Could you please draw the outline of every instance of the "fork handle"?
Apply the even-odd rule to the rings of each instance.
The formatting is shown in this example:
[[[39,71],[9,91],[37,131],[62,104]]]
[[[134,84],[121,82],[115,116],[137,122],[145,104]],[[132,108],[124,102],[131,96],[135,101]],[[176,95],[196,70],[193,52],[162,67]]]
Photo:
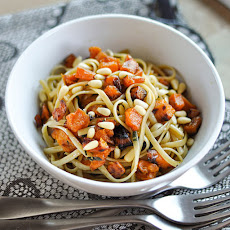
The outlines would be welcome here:
[[[37,220],[0,220],[0,229],[9,230],[39,230],[43,229],[50,230],[70,230],[76,229],[76,230],[80,229],[82,230],[86,228],[90,228],[103,225],[114,224],[135,223],[150,226],[152,230],[152,228],[168,230],[185,230],[191,229],[184,226],[182,228],[178,225],[170,223],[158,216],[154,215],[132,215],[128,216],[114,216],[110,217],[90,218],[66,219],[59,219]]]
[[[0,219],[11,219],[20,218],[38,215],[67,211],[78,210],[101,208],[116,208],[114,207],[120,208],[135,207],[150,208],[148,204],[148,200],[65,200],[51,199],[33,198],[11,197],[0,197]]]

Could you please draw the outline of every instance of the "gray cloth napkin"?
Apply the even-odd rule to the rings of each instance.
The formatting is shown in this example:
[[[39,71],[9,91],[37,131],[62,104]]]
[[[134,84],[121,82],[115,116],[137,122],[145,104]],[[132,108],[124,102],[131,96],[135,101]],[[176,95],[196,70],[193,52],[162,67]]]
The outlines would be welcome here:
[[[52,177],[34,162],[17,141],[7,121],[4,104],[5,90],[8,77],[14,64],[23,51],[38,37],[43,33],[56,26],[67,21],[84,16],[89,15],[108,13],[122,13],[142,16],[147,17],[152,17],[154,0],[84,0],[72,1],[67,4],[58,4],[46,7],[22,12],[17,14],[1,16],[0,19],[0,106],[0,196],[7,196],[30,197],[39,197],[63,199],[112,199],[112,198],[90,194],[67,185]],[[230,102],[226,100],[225,120],[219,137],[214,146],[216,148],[227,140],[230,136]],[[211,57],[208,48],[200,36],[184,26],[174,25],[175,27],[193,40]],[[75,218],[83,216],[93,211],[88,209],[88,211],[70,212],[40,216],[35,218],[41,219],[54,218]],[[135,224],[128,224],[124,225],[103,226],[94,229],[120,229],[138,229],[147,230],[147,227]],[[195,192],[208,191],[222,188],[229,187],[229,177],[226,177],[223,181],[208,189]],[[129,209],[122,214],[143,214],[149,212],[139,209]],[[175,190],[172,194],[189,194],[195,191],[183,190]]]

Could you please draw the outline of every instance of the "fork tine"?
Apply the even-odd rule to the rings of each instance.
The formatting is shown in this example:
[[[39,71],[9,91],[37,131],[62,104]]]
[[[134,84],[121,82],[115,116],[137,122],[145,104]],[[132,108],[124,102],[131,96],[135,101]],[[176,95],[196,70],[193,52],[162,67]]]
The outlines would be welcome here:
[[[215,196],[220,195],[227,193],[228,193],[230,192],[230,188],[225,188],[227,189],[218,190],[213,192],[198,194],[194,194],[193,196],[193,200],[197,200],[200,199],[207,198]]]
[[[230,144],[230,140],[229,140],[226,142],[218,148],[214,150],[209,154],[208,153],[204,159],[206,160],[206,161],[213,158],[214,157],[229,146]]]
[[[230,225],[230,219],[227,220],[222,222],[221,222],[213,226],[211,226],[210,225],[209,230],[213,230],[224,229],[222,228]]]
[[[220,162],[224,159],[230,154],[230,150],[228,150],[228,151],[224,153],[220,156],[218,157],[214,160],[209,163],[207,163],[207,165],[210,169],[211,168]]]
[[[222,171],[224,168],[230,165],[230,161],[227,161],[223,163],[218,166],[213,170],[212,174],[215,176],[217,173],[218,175],[218,172]]]
[[[228,196],[219,198],[214,200],[212,199],[213,200],[208,200],[202,201],[197,203],[197,204],[198,205],[193,208],[197,210],[202,210],[200,209],[204,210],[208,205],[208,208],[211,206],[219,204],[230,199],[229,194]],[[204,212],[203,210],[202,212]],[[229,206],[230,208],[230,205]]]
[[[222,180],[224,177],[230,175],[230,168],[228,168],[228,169],[224,171],[219,173],[219,174],[214,176],[217,180],[218,181]]]
[[[223,218],[230,217],[230,212],[228,211],[224,211],[226,212],[221,212],[220,214],[220,212],[212,214],[213,215],[200,216],[196,216],[195,218],[197,223],[208,222],[213,220],[217,220]],[[229,209],[229,204],[228,207]]]

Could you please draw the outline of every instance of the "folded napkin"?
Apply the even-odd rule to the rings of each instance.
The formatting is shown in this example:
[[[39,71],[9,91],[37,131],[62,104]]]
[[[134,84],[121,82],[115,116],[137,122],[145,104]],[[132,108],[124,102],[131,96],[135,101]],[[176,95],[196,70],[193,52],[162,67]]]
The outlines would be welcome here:
[[[0,21],[0,86],[1,84],[0,93],[0,196],[39,197],[63,199],[114,199],[108,197],[95,195],[84,192],[67,185],[52,177],[35,163],[19,144],[12,131],[7,121],[4,103],[4,98],[6,85],[9,74],[14,64],[22,52],[39,36],[43,33],[56,26],[69,20],[89,15],[108,13],[122,13],[136,15],[158,19],[155,14],[154,9],[155,0],[79,0],[72,1],[67,4],[59,4],[32,10],[25,11],[17,14],[1,16]],[[209,56],[213,62],[212,56],[207,46],[201,37],[192,30],[187,27],[182,20],[179,20],[171,25],[179,30],[197,43]],[[230,136],[230,102],[226,100],[225,120],[220,134],[214,146],[216,148],[227,140]],[[38,219],[57,218],[71,218],[80,217],[92,211],[88,211],[70,212],[33,217]],[[106,226],[95,228],[96,229],[112,229],[110,230],[135,229],[150,229],[147,227],[133,224]],[[224,188],[229,186],[229,181],[230,177],[226,177],[223,181],[212,187],[201,191],[209,191],[216,188]],[[122,214],[141,214],[150,212],[139,209],[129,209]],[[178,189],[172,194],[184,194],[193,193],[193,191]]]

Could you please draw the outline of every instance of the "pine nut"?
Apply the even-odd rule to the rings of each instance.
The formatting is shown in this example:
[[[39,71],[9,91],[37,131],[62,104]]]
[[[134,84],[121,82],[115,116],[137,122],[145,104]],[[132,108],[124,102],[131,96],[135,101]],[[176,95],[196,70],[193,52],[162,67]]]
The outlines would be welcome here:
[[[134,105],[138,105],[144,107],[142,108],[147,109],[149,105],[143,101],[139,99],[135,99],[134,101]]]
[[[118,146],[116,146],[114,152],[114,158],[116,159],[120,158],[121,152],[121,151]]]
[[[86,69],[91,70],[91,67],[88,65],[84,63],[80,63],[79,65],[78,63],[78,67]]]
[[[96,73],[99,74],[104,75],[108,75],[112,74],[112,72],[110,68],[100,68],[102,69],[98,69]]]
[[[102,81],[100,80],[92,80],[88,82],[88,85],[94,88],[101,88],[102,86]]]
[[[39,98],[41,102],[45,102],[47,99],[47,97],[44,90],[41,90],[39,93]]]
[[[120,104],[119,107],[119,111],[120,115],[124,115],[125,114],[125,110],[123,106],[123,105]]]
[[[90,118],[94,118],[95,116],[95,112],[91,111],[89,111],[88,114],[90,117]]]
[[[169,91],[165,89],[161,89],[159,90],[158,91],[158,96],[162,96],[168,94]]]
[[[78,86],[72,89],[72,94],[74,94],[78,92],[83,90],[83,87],[82,86]]]
[[[123,77],[124,79],[127,75],[132,76],[134,75],[126,71],[120,71],[119,74],[119,78],[123,79]]]
[[[144,116],[146,114],[146,110],[141,106],[140,105],[136,105],[134,108],[140,115]]]
[[[93,127],[89,128],[89,129],[87,133],[87,138],[93,138],[95,134],[95,130],[94,127]]]
[[[157,123],[157,121],[154,114],[151,112],[150,111],[149,118],[150,122],[153,124]]]
[[[97,74],[93,77],[97,80],[104,80],[105,78],[106,77],[100,74]]]
[[[47,101],[49,102],[47,103],[49,111],[52,113],[54,109],[53,103],[51,101]]]
[[[113,130],[115,127],[114,123],[112,122],[100,122],[99,121],[98,126],[105,129]]]
[[[111,110],[107,108],[102,107],[98,107],[97,110],[99,113],[105,116],[109,116],[111,114]]]
[[[146,97],[146,102],[149,106],[152,102],[152,96],[149,92]]]
[[[186,90],[186,84],[182,82],[182,83],[179,84],[178,89],[178,93],[181,94]]]
[[[176,117],[186,117],[187,115],[186,111],[182,110],[180,111],[176,111],[175,114]]]
[[[99,144],[97,140],[95,140],[90,142],[82,149],[87,151],[88,150],[90,150],[98,147]]]
[[[187,124],[191,122],[191,119],[187,117],[179,117],[177,120],[178,124]]]
[[[124,156],[124,160],[127,162],[131,162],[134,158],[135,156],[134,152],[134,149],[132,149]]]
[[[169,102],[169,97],[166,95],[164,95],[163,98],[168,104]]]
[[[179,81],[176,79],[172,79],[174,80],[170,80],[172,81],[170,82],[173,89],[176,90],[178,89],[179,85]]]
[[[187,146],[190,147],[194,144],[194,139],[193,138],[189,138],[187,141]]]
[[[67,94],[69,90],[68,86],[64,85],[65,86],[62,86],[60,90],[58,95],[58,99],[60,100]]]
[[[176,91],[172,89],[170,91],[169,89],[168,95],[171,96],[172,94],[176,94]]]
[[[100,95],[98,95],[95,100],[98,101],[102,101],[102,99]]]
[[[88,127],[78,130],[78,136],[82,136],[87,134],[89,129],[91,128],[89,127]]]
[[[174,114],[172,118],[172,122],[175,126],[177,124],[177,120]]]

